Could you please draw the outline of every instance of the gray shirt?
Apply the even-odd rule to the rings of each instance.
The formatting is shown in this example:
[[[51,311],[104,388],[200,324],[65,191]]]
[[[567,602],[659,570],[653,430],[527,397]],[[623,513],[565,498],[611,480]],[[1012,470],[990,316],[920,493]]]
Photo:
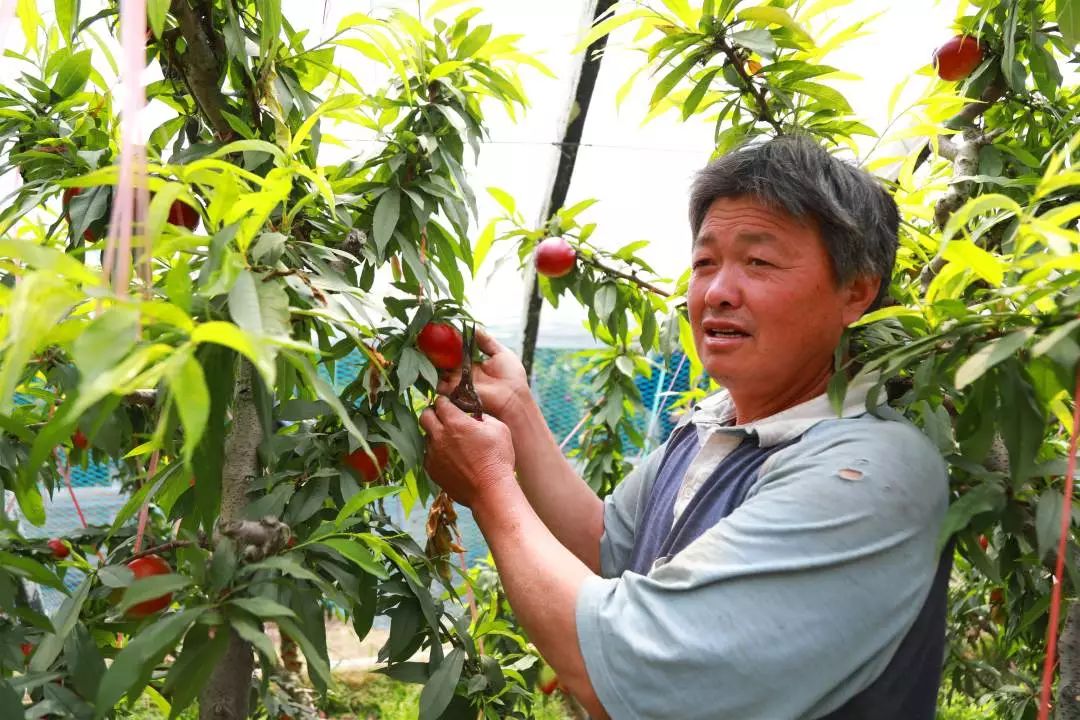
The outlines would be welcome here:
[[[578,638],[589,676],[601,702],[613,718],[780,720],[823,717],[866,688],[881,674],[918,615],[931,586],[938,559],[937,540],[947,503],[947,474],[938,451],[923,434],[905,421],[880,419],[852,407],[837,419],[824,398],[819,398],[749,429],[711,421],[724,410],[694,420],[704,428],[701,452],[714,464],[724,459],[709,447],[727,442],[723,435],[755,433],[761,444],[797,441],[773,454],[761,468],[740,505],[686,547],[643,575],[627,571],[641,512],[647,503],[664,447],[655,452],[607,498],[601,552],[602,577],[586,580],[577,599],[576,615]],[[675,510],[680,512],[696,476],[691,465]]]

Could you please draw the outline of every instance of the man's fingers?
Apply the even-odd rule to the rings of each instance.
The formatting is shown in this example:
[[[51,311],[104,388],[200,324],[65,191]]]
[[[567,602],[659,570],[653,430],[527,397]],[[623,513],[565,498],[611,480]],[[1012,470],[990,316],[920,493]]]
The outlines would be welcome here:
[[[436,397],[434,405],[434,411],[440,424],[450,424],[459,421],[465,414],[459,409],[446,397],[441,395]]]
[[[436,388],[437,393],[444,395],[448,395],[456,388],[460,381],[461,375],[460,370],[452,370],[440,375],[440,380]]]
[[[500,352],[506,351],[506,348],[482,328],[476,328],[476,339],[478,348],[485,354],[492,357]]]
[[[430,436],[437,432],[441,428],[441,424],[436,412],[430,408],[423,410],[419,418],[419,421],[426,434]]]

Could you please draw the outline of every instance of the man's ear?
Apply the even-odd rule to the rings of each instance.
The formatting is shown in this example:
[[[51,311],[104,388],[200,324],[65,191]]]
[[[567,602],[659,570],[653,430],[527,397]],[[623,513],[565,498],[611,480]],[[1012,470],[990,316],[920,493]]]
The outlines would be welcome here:
[[[843,312],[844,326],[850,325],[861,317],[877,296],[882,281],[881,277],[866,275],[858,275],[844,285],[845,301]]]

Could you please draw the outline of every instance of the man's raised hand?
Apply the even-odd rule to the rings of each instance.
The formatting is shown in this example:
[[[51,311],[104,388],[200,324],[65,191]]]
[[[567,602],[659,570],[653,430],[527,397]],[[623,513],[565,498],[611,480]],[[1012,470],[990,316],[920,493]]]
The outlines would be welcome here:
[[[487,357],[483,362],[474,363],[472,368],[473,382],[485,411],[504,422],[518,403],[532,399],[524,368],[516,355],[483,330],[476,328],[476,344]],[[453,391],[460,379],[460,368],[448,373],[440,382],[437,389],[440,394],[447,395]]]
[[[515,483],[514,474],[515,455],[509,429],[491,415],[480,422],[457,408],[445,396],[436,398],[434,407],[425,410],[420,417],[420,422],[427,435],[427,449],[425,466],[430,476],[458,503],[470,507],[485,493],[503,482]]]

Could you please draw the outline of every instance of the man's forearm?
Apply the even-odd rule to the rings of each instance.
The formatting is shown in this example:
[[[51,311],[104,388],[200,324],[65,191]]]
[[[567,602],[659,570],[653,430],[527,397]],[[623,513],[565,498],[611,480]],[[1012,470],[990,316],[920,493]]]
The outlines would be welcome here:
[[[578,592],[585,580],[595,574],[549,532],[513,480],[509,478],[487,492],[472,508],[473,514],[490,548],[509,602],[519,622],[545,659],[554,669],[564,687],[581,702],[595,720],[607,717],[588,676],[578,642],[575,613]]]
[[[520,403],[510,417],[504,419],[512,431],[519,483],[535,512],[559,542],[595,573],[600,573],[600,541],[603,530],[603,503],[577,474],[560,450],[535,402],[525,401]]]

